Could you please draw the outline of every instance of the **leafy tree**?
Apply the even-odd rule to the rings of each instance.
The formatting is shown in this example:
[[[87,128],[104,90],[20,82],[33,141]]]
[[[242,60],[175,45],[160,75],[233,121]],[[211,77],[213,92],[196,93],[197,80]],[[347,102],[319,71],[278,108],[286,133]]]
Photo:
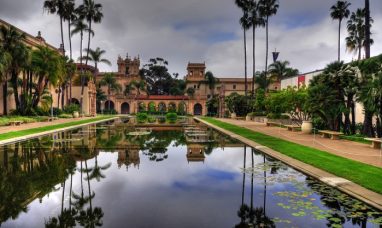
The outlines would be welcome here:
[[[260,15],[265,19],[266,35],[266,49],[265,68],[265,72],[268,72],[268,65],[269,45],[269,17],[270,17],[276,14],[279,7],[278,1],[276,0],[259,0],[259,7]]]
[[[346,38],[346,43],[347,49],[351,52],[357,53],[358,51],[358,60],[361,60],[361,51],[365,46],[365,9],[357,9],[356,11],[351,14],[350,18],[347,23],[347,28],[349,36],[347,37]],[[373,44],[374,40],[370,39],[370,43]],[[370,20],[371,24],[373,21],[371,18]]]
[[[257,89],[255,98],[255,102],[254,107],[256,111],[265,111],[265,101],[266,97],[265,94],[265,90],[262,88],[258,88],[260,89]]]
[[[339,21],[338,38],[338,61],[340,61],[340,45],[341,37],[340,39],[341,29],[341,25],[342,21],[344,18],[348,18],[350,14],[348,7],[352,4],[346,1],[337,1],[337,3],[331,7],[331,11],[330,15],[333,20],[337,20]]]
[[[250,99],[250,97],[242,95],[240,95],[234,92],[235,93],[230,94],[229,96],[225,97],[225,102],[227,106],[227,107],[231,113],[235,113],[239,116],[246,116],[251,110]]]
[[[271,76],[272,77],[276,79],[276,81],[280,81],[285,78],[287,77],[294,76],[295,76],[300,72],[296,69],[294,69],[287,66],[291,65],[289,61],[276,61],[269,66],[269,72]]]
[[[256,54],[255,56],[256,46],[255,38],[256,36],[256,28],[263,27],[265,27],[265,21],[264,17],[260,14],[260,7],[259,9],[260,3],[257,1],[252,1],[251,3],[249,20],[250,20],[252,28],[253,46],[253,53],[252,51],[253,57],[253,67],[252,84],[251,93],[253,97],[255,94],[255,87],[256,67]]]
[[[107,94],[110,100],[110,97],[112,92],[116,92],[117,93],[121,91],[122,89],[121,85],[119,84],[118,83],[115,77],[115,74],[111,73],[105,73],[103,77],[100,82],[100,85],[107,86]],[[111,106],[110,102],[109,105],[108,109],[110,110],[111,109],[110,104]]]
[[[247,84],[247,49],[246,32],[251,26],[250,12],[251,6],[251,1],[247,0],[235,0],[235,4],[241,9],[243,14],[241,18],[240,19],[240,24],[243,30],[244,38],[244,56],[245,66],[244,70],[245,74],[245,95],[247,95],[247,89],[248,91]]]
[[[69,0],[45,0],[43,6],[44,9],[48,11],[48,13],[52,14],[56,14],[59,16],[60,20],[61,38],[61,44],[63,45],[63,49],[65,50],[64,37],[63,26],[63,22],[65,14],[65,3]]]
[[[73,60],[72,55],[72,37],[71,33],[72,21],[76,20],[77,18],[77,16],[75,12],[75,0],[63,0],[63,11],[62,15],[63,19],[67,21],[68,27],[69,48],[70,53],[69,58],[70,56],[70,60]]]
[[[151,95],[171,95],[171,92],[174,92],[183,94],[184,92],[175,91],[175,90],[170,89],[179,84],[171,75],[168,71],[168,62],[162,58],[153,58],[149,60],[149,63],[145,64],[143,68],[139,72],[141,79],[146,82],[147,89],[147,93]],[[185,84],[181,87],[185,88]]]
[[[256,75],[255,82],[259,87],[260,88],[266,90],[264,91],[268,91],[268,88],[272,82],[272,80],[271,78],[267,76],[267,75],[264,71],[262,72],[256,72]]]
[[[370,54],[371,38],[370,39],[371,34],[370,30],[371,26],[370,7],[370,2],[369,0],[365,0],[365,54],[366,59],[370,58]]]
[[[110,67],[111,63],[109,60],[102,57],[106,52],[105,50],[101,50],[98,46],[95,50],[91,49],[90,50],[86,49],[84,50],[87,52],[89,52],[89,56],[88,57],[84,57],[84,59],[90,61],[94,63],[94,67],[97,73],[98,70],[98,65],[99,63],[103,63],[109,65]]]

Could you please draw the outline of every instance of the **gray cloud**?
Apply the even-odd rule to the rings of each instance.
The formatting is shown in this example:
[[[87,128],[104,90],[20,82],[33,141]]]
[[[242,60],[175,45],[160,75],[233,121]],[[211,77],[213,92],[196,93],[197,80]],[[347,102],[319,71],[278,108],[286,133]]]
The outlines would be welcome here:
[[[94,26],[96,34],[92,42],[92,48],[99,46],[107,51],[107,58],[114,62],[112,67],[100,66],[101,70],[111,71],[116,69],[116,60],[119,55],[125,56],[127,52],[133,56],[141,55],[142,64],[152,57],[162,56],[170,62],[170,71],[185,74],[186,64],[190,61],[206,61],[208,69],[214,72],[218,76],[243,76],[243,55],[242,32],[238,23],[241,13],[232,0],[190,0],[186,1],[170,0],[153,1],[149,0],[98,0],[103,6],[104,19],[102,23]],[[336,1],[332,0],[281,0],[278,14],[270,19],[270,50],[278,49],[281,53],[280,58],[289,60],[293,66],[303,71],[308,71],[323,67],[336,58],[337,23],[332,21],[329,16],[329,8]],[[60,44],[59,21],[57,16],[44,14],[42,8],[43,0],[0,0],[0,17],[29,33],[36,34],[40,29],[47,41],[56,46]],[[382,0],[371,0],[372,12],[375,22],[373,29],[374,41],[382,40],[380,29],[382,25],[382,11],[376,11],[382,8]],[[263,69],[264,65],[265,41],[264,29],[259,29],[256,40],[257,44],[257,69]],[[74,56],[79,56],[79,38],[74,36],[73,40]],[[382,44],[377,42],[372,49],[372,54],[378,54],[382,52]],[[351,10],[362,7],[363,1],[355,0],[349,0],[352,4]],[[248,38],[248,46],[249,64],[252,56],[251,35],[249,31]],[[344,52],[346,47],[342,44],[342,55],[347,62],[352,59],[352,54]],[[341,36],[346,37],[345,28]],[[68,48],[67,37],[65,41]],[[77,0],[78,5],[82,1]],[[249,73],[253,68],[249,67]]]

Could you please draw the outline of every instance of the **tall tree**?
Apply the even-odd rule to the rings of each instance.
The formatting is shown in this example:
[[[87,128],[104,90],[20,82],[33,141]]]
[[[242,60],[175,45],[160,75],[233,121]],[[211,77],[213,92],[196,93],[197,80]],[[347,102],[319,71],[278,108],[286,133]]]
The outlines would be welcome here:
[[[3,85],[3,114],[6,115],[7,115],[7,84],[8,76],[7,71],[9,67],[11,62],[11,58],[10,54],[3,49],[4,48],[0,46],[0,81]]]
[[[67,21],[68,25],[68,29],[69,47],[70,55],[69,55],[71,60],[73,59],[72,56],[72,37],[71,33],[72,21],[76,20],[77,16],[75,12],[75,1],[73,0],[64,0],[63,13],[63,19]]]
[[[75,36],[74,35],[79,33],[80,35],[80,57],[79,57],[81,68],[84,66],[82,66],[83,56],[83,38],[84,32],[87,32],[93,35],[94,37],[94,32],[88,26],[84,21],[83,19],[78,18],[71,24],[75,27],[74,28],[71,32],[71,36]],[[82,72],[81,71],[80,77],[81,91],[81,95],[83,95],[83,94],[85,83],[84,73]],[[72,80],[70,83],[70,90],[72,90]],[[80,101],[80,102],[81,112],[82,110],[82,101]],[[77,8],[76,11],[77,14],[79,14],[79,8]]]
[[[352,4],[346,1],[337,1],[337,3],[331,7],[331,14],[330,12],[331,17],[333,20],[337,20],[339,21],[338,38],[338,61],[340,61],[341,60],[340,55],[340,51],[341,33],[341,24],[343,19],[349,17],[350,13],[349,9],[348,8]]]
[[[30,54],[29,50],[23,42],[26,38],[25,34],[18,32],[16,28],[12,26],[8,28],[3,25],[0,29],[0,35],[2,38],[2,48],[6,54],[4,54],[8,61],[7,68],[3,70],[5,70],[5,75],[3,86],[3,95],[4,115],[7,115],[7,108],[8,86],[8,79],[11,82],[15,99],[16,107],[20,110],[20,100],[18,94],[18,77],[20,72],[22,68],[25,68],[29,60]]]
[[[268,73],[270,73],[271,77],[272,77],[277,80],[275,81],[280,81],[284,78],[291,76],[295,76],[300,72],[296,69],[294,69],[289,67],[290,63],[289,61],[276,61],[269,66],[269,70]]]
[[[210,94],[212,98],[215,94],[215,88],[218,83],[219,83],[219,79],[214,76],[212,72],[209,71],[205,73],[205,79],[199,83],[199,84],[203,83],[207,85],[210,91]]]
[[[61,38],[61,42],[63,46],[64,51],[65,49],[64,40],[63,23],[65,11],[65,2],[67,2],[67,0],[45,0],[43,6],[44,9],[48,11],[48,13],[52,14],[56,14],[59,16],[60,20]]]
[[[251,2],[250,15],[250,20],[252,28],[253,42],[253,72],[252,81],[252,85],[251,92],[253,97],[255,93],[256,92],[254,92],[256,72],[256,52],[255,54],[256,48],[256,44],[255,40],[256,36],[256,28],[261,27],[265,27],[265,21],[264,17],[261,16],[259,6],[260,6],[259,2],[258,2],[254,0],[254,1]]]
[[[247,49],[246,32],[250,27],[251,26],[250,15],[251,1],[247,0],[235,0],[235,4],[242,10],[243,15],[240,19],[240,21],[239,21],[243,30],[244,40],[244,57],[245,65],[244,63],[245,81],[245,95],[247,96],[248,89],[247,78]]]
[[[365,0],[365,54],[366,59],[370,58],[370,54],[371,38],[370,39],[371,34],[370,29],[371,27],[370,22],[371,24],[370,18],[371,20],[370,13],[370,4],[369,0]]]
[[[92,29],[92,23],[100,23],[103,17],[103,13],[101,12],[102,8],[102,5],[98,3],[95,3],[94,0],[84,0],[82,5],[79,6],[77,11],[79,15],[80,19],[85,19],[88,23],[88,29],[89,27],[88,34],[88,40],[86,60],[86,64],[87,66],[89,54],[91,41]]]
[[[78,14],[80,19],[85,20],[88,22],[88,41],[86,58],[85,62],[86,66],[88,63],[90,46],[91,42],[91,35],[95,33],[93,32],[92,31],[92,23],[100,23],[103,17],[103,15],[101,11],[102,9],[102,5],[94,2],[94,0],[84,0],[82,5],[80,5],[77,9]],[[85,84],[83,79],[82,77],[81,84],[81,99],[80,103],[81,107],[81,111],[83,111],[83,104],[84,84]]]
[[[95,50],[91,49],[90,50],[86,49],[84,50],[87,52],[89,52],[89,56],[88,57],[84,57],[85,59],[94,63],[95,72],[94,79],[95,81],[98,71],[98,65],[99,63],[103,63],[109,65],[110,67],[111,63],[108,59],[102,57],[106,52],[107,51],[100,49],[98,46]]]
[[[119,85],[115,77],[115,74],[111,73],[105,73],[103,77],[100,82],[101,85],[106,86],[107,86],[107,94],[110,100],[111,93],[114,92],[118,92],[122,90],[122,88],[120,84]],[[109,101],[109,105],[108,109],[110,110],[111,107],[109,106],[111,105]]]
[[[358,53],[358,60],[362,59],[361,58],[361,54],[362,50],[366,45],[366,41],[365,37],[366,31],[365,18],[365,14],[366,14],[364,9],[357,9],[356,11],[352,13],[347,23],[348,37],[346,37],[346,42],[347,50],[352,51],[350,52]],[[373,44],[373,40],[371,38],[369,43]],[[371,18],[370,20],[371,24],[373,21]]]
[[[269,45],[269,17],[270,17],[276,14],[279,7],[278,1],[276,0],[260,0],[259,3],[259,7],[260,15],[265,18],[266,36],[266,51],[265,68],[265,72],[268,72],[268,65]]]

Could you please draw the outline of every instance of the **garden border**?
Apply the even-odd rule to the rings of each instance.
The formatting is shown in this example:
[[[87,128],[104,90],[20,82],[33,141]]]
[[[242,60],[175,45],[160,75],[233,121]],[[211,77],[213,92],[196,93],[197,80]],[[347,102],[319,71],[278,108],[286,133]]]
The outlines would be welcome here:
[[[194,116],[194,119],[225,134],[246,144],[272,157],[277,159],[298,170],[321,181],[322,182],[336,188],[345,193],[364,202],[369,205],[382,211],[382,195],[359,185],[346,179],[342,178],[330,173],[295,159],[262,145],[244,137],[223,128],[219,127],[200,118]]]

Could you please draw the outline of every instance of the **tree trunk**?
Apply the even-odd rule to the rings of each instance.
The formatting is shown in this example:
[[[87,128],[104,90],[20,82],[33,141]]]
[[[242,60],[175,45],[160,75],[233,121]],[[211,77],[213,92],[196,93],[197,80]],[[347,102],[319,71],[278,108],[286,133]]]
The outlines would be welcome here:
[[[19,112],[23,111],[21,110],[20,109],[20,103],[18,89],[18,75],[19,75],[17,71],[13,70],[12,72],[11,79],[12,86],[15,102],[16,106],[16,110]]]
[[[356,134],[356,120],[355,107],[355,103],[356,102],[352,101],[351,108],[352,116],[351,131],[351,132],[353,135]]]
[[[80,78],[81,84],[81,92],[80,105],[81,113],[83,113],[83,101],[84,85],[83,69],[82,62],[83,52],[82,48],[83,40],[83,31],[81,31],[80,49],[80,64],[81,70],[80,74],[81,74]]]
[[[340,62],[340,41],[341,33],[340,35],[341,29],[341,20],[339,20],[339,24],[338,37],[338,62]]]
[[[365,110],[365,114],[364,121],[363,125],[362,134],[369,137],[375,137],[374,129],[373,128],[372,123],[373,113],[369,111]]]
[[[61,34],[61,38],[63,50],[64,54],[65,54],[65,48],[64,41],[64,37],[63,32],[64,34],[63,29],[63,18],[64,17],[60,16],[60,22]]]
[[[69,17],[68,22],[68,29],[69,41],[70,55],[70,60],[72,60],[72,48],[71,33],[71,21]]]
[[[7,106],[8,108],[7,99],[7,94],[8,96],[7,92],[8,86],[7,79],[6,79],[3,84],[3,115],[8,115]]]
[[[88,40],[87,53],[86,58],[85,62],[86,60],[86,65],[88,65],[89,52],[90,48],[91,37],[92,21],[90,20],[88,21],[89,25]]]
[[[247,46],[246,41],[246,28],[243,28],[244,32],[244,52],[245,68],[245,96],[247,96],[247,53],[246,51],[247,49],[246,44]]]
[[[268,47],[269,49],[268,44],[269,46],[268,41],[268,24],[269,18],[267,15],[266,20],[266,52],[265,67],[265,73],[267,77],[268,71],[267,73],[268,69]]]
[[[64,84],[61,89],[62,92],[61,97],[61,108],[63,109],[65,105],[65,97],[66,89],[65,91],[66,84]]]
[[[255,83],[255,79],[256,69],[255,65],[256,67],[255,48],[255,25],[253,25],[253,68],[252,85],[252,97],[254,97],[255,91],[254,93],[255,89],[254,90]]]
[[[61,93],[61,89],[59,85],[58,87],[57,100],[57,109],[61,108],[60,107],[60,99],[61,95],[60,97]]]
[[[365,55],[366,59],[370,58],[370,4],[369,0],[365,0]]]

